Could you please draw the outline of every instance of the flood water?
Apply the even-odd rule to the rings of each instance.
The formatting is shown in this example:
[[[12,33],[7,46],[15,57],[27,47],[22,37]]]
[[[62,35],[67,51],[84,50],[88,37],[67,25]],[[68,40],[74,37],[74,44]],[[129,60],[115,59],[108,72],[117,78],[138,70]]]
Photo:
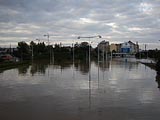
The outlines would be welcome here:
[[[160,120],[160,91],[158,87],[158,81],[159,77],[155,71],[143,65],[143,64],[134,62],[134,60],[114,59],[113,60],[102,62],[97,63],[96,61],[91,63],[91,71],[89,71],[88,63],[80,61],[76,61],[73,66],[72,61],[68,61],[61,63],[50,64],[46,61],[34,62],[30,65],[25,65],[18,68],[11,69],[9,70],[1,71],[0,76],[0,120]]]

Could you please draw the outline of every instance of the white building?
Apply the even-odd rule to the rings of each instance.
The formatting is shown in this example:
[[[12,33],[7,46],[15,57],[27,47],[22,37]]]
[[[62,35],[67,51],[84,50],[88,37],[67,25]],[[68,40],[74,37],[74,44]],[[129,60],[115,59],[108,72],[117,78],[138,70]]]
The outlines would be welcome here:
[[[130,41],[126,42],[125,42],[121,44],[121,52],[124,53],[135,53],[139,51],[139,46],[137,42],[136,44]]]

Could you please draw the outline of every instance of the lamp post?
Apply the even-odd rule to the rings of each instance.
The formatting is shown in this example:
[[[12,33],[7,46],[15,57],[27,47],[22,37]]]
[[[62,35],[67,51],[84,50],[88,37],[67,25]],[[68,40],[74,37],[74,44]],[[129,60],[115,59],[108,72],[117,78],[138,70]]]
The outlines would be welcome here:
[[[50,35],[48,33],[43,36],[48,38],[48,47],[50,43],[49,40]]]
[[[34,56],[33,53],[33,43],[32,45],[32,61]]]
[[[72,57],[73,67],[72,65],[73,71],[73,80],[74,78],[74,70],[75,58],[75,48],[74,50],[75,44],[73,39],[72,48]]]
[[[48,42],[49,52],[49,58],[51,63],[51,50],[49,38],[50,36],[48,33],[43,36],[48,38]]]
[[[98,47],[98,90],[99,88],[99,59],[100,61],[99,57],[100,59],[99,54],[99,43],[97,47]]]
[[[36,39],[38,42],[39,44],[40,40],[40,39]]]
[[[36,40],[38,41],[37,45],[39,45],[40,39],[37,38]],[[39,51],[36,53],[39,54]]]
[[[72,45],[73,49],[73,68],[74,66],[75,57],[74,52],[75,52],[74,49],[74,44],[75,46],[74,41]]]
[[[89,39],[89,65],[90,63],[90,39],[93,38],[97,38],[95,37],[99,38],[103,38],[99,35],[97,36],[92,36],[82,37],[80,36],[76,39],[87,38]]]
[[[91,47],[90,43],[90,39],[93,38],[103,38],[99,35],[95,36],[90,36],[82,37],[80,36],[76,39],[87,38],[89,39],[89,54],[88,58],[89,66],[89,81],[91,77],[90,76],[90,50],[91,52],[90,48],[91,50],[90,46]]]
[[[84,38],[88,38],[89,40],[89,52],[88,50],[89,54],[88,56],[89,68],[89,109],[91,106],[91,77],[90,64],[90,55],[91,47],[90,49],[91,45],[90,40],[92,38],[97,38],[95,37],[100,38],[102,37],[99,35],[98,36],[94,36],[84,37],[79,36],[78,39]]]
[[[33,62],[34,54],[34,41],[31,41],[30,44],[32,47],[32,60]]]
[[[146,59],[148,59],[148,55],[147,44],[144,44],[144,48],[146,56],[145,55]]]

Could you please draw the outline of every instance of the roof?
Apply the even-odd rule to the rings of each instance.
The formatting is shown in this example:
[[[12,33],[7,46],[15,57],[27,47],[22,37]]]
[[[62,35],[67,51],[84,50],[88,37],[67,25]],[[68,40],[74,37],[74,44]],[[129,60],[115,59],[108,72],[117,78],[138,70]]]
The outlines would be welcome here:
[[[99,43],[100,44],[105,44],[110,42],[108,41],[106,41],[104,40]]]
[[[131,41],[128,41],[128,43],[135,45],[136,44]]]

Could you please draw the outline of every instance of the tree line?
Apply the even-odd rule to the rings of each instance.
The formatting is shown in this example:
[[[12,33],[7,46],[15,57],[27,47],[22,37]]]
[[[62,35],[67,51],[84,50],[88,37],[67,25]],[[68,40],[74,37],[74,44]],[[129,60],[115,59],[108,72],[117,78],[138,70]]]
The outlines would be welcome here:
[[[146,50],[136,53],[135,57],[136,55],[136,58],[151,58],[157,60],[159,60],[160,58],[160,50],[156,49],[154,50]]]
[[[88,58],[89,52],[89,46],[91,51],[91,56],[92,58],[96,58],[98,53],[97,48],[93,49],[92,46],[90,46],[88,42],[86,42],[76,43],[71,46],[62,46],[62,43],[53,45],[55,46],[50,45],[46,45],[44,42],[36,43],[32,41],[28,45],[26,42],[22,41],[23,42],[18,42],[17,51],[13,53],[13,55],[19,58],[21,59],[19,60],[30,60],[34,58],[35,59],[50,59],[52,57],[56,58],[56,60],[73,59],[73,53],[74,55],[74,59],[80,59],[84,60]],[[102,53],[102,51],[99,52]]]

